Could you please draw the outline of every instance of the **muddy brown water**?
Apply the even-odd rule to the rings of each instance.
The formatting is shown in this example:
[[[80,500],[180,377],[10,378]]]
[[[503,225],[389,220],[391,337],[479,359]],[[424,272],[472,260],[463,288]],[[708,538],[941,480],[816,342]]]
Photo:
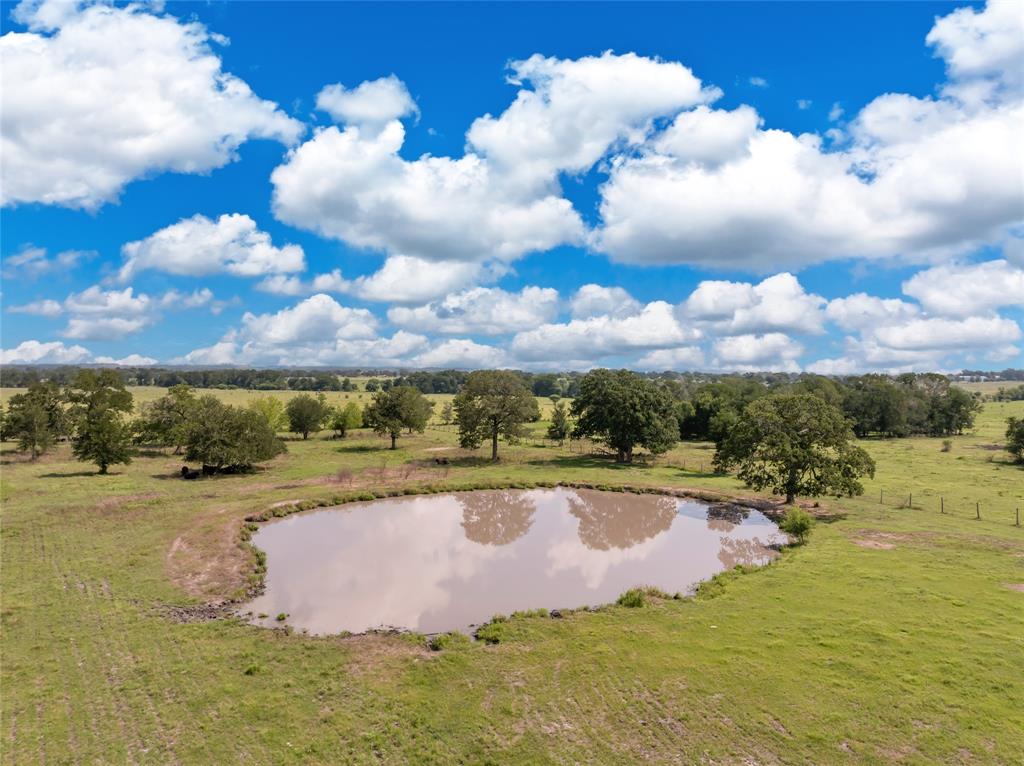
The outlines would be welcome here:
[[[718,511],[704,503],[663,496],[559,488],[551,490],[495,490],[407,497],[352,504],[288,517],[267,523],[253,536],[253,543],[267,553],[266,591],[243,607],[257,624],[278,625],[277,614],[288,614],[286,624],[318,635],[393,627],[429,633],[470,629],[495,615],[536,608],[573,608],[612,602],[627,588],[651,584],[671,593],[690,591],[698,582],[734,565],[765,563],[777,554],[768,546],[784,541],[775,524],[756,510]]]

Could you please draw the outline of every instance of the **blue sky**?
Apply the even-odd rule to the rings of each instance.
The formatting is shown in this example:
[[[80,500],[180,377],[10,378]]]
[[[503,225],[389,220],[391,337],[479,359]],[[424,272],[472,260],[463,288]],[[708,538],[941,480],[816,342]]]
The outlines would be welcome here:
[[[165,7],[3,3],[3,358],[6,363],[90,362],[351,366],[577,368],[615,364],[647,369],[858,371],[1023,366],[1024,224],[1024,21],[1012,3],[505,4],[168,3]]]

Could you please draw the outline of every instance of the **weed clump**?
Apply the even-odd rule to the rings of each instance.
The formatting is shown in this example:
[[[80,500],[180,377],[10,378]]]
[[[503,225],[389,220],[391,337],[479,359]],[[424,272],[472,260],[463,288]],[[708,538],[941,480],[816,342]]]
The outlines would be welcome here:
[[[813,518],[804,510],[796,506],[788,508],[783,519],[779,524],[779,529],[797,539],[797,544],[803,545],[806,542],[814,523]]]
[[[285,613],[281,612],[276,615],[275,620],[278,622],[282,622],[286,620],[288,615]]]
[[[655,587],[647,586],[631,588],[620,595],[616,602],[617,605],[632,608],[644,607],[650,599],[668,600],[672,598],[669,594]]]
[[[468,637],[462,633],[457,631],[446,633],[433,636],[429,639],[428,644],[429,649],[433,651],[440,651],[468,646],[470,642]]]

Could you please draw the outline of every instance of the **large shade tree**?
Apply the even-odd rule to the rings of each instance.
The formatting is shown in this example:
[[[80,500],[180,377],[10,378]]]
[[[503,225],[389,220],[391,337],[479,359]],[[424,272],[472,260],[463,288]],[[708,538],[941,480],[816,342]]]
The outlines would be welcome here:
[[[278,437],[264,416],[258,412],[225,404],[212,395],[206,395],[197,399],[186,424],[184,436],[187,460],[201,463],[206,471],[235,470],[246,470],[258,463],[269,460],[285,451],[285,445]]]
[[[815,496],[825,494],[859,495],[863,490],[860,477],[874,476],[875,464],[867,452],[853,443],[854,435],[842,411],[814,394],[776,394],[757,399],[749,404],[718,446],[714,459],[716,470],[727,471],[736,467],[738,477],[753,488],[785,495],[787,503],[792,503],[797,495]]]
[[[519,375],[507,371],[485,370],[470,373],[461,391],[453,400],[461,447],[469,449],[477,449],[485,439],[491,442],[491,460],[498,460],[498,439],[503,436],[509,443],[514,443],[523,435],[523,424],[539,418],[539,408],[531,390]]]
[[[185,444],[185,427],[191,412],[196,405],[196,398],[190,386],[186,384],[177,384],[170,388],[168,394],[152,402],[142,405],[141,414],[137,426],[139,439],[144,443],[162,446],[174,446],[174,454],[180,454]]]
[[[578,437],[591,437],[603,442],[615,451],[617,462],[627,463],[632,462],[635,447],[643,447],[653,454],[660,454],[669,450],[679,439],[679,422],[677,416],[677,404],[669,390],[629,370],[596,369],[586,374],[580,381],[579,393],[572,403],[571,412],[576,420],[574,435]]]
[[[388,435],[391,439],[391,449],[397,449],[397,439],[403,430],[423,432],[429,420],[432,409],[432,405],[417,388],[409,386],[397,386],[384,390],[378,390],[373,399],[363,412],[363,424],[381,435]]]
[[[1006,449],[1014,458],[1016,462],[1024,464],[1024,418],[1011,417],[1007,419],[1006,442]]]
[[[289,423],[289,428],[293,433],[300,434],[305,441],[310,433],[320,431],[330,415],[330,409],[322,393],[315,397],[309,394],[301,394],[292,398],[287,404],[286,412]]]
[[[124,418],[133,410],[133,396],[126,388],[118,372],[113,370],[82,370],[77,374],[67,396],[74,406],[76,425],[73,451],[78,460],[96,463],[100,474],[106,474],[110,465],[130,463],[133,452],[132,443],[132,429]]]
[[[33,460],[48,451],[57,439],[68,434],[70,430],[70,418],[65,407],[65,399],[59,387],[54,384],[45,382],[33,382],[26,392],[12,396],[9,403],[9,408],[4,429],[4,437],[17,439],[20,450],[30,453]]]

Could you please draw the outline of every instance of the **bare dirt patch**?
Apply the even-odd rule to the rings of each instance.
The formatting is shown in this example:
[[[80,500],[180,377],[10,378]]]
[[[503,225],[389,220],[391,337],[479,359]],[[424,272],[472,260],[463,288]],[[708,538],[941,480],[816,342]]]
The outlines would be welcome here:
[[[205,527],[190,530],[174,540],[165,558],[166,569],[172,582],[189,596],[209,600],[223,600],[243,587],[246,580],[246,571],[249,565],[249,555],[239,542],[239,521],[232,519],[213,528]]]
[[[895,544],[879,541],[880,540],[860,539],[853,539],[852,542],[856,545],[866,548],[880,550],[887,550],[895,548]]]
[[[1004,583],[1004,587],[1013,590],[1024,593],[1024,583]]]
[[[160,497],[160,493],[154,492],[146,492],[133,494],[112,496],[103,499],[95,505],[97,508],[103,510],[111,510],[119,507],[127,503],[153,499]]]

